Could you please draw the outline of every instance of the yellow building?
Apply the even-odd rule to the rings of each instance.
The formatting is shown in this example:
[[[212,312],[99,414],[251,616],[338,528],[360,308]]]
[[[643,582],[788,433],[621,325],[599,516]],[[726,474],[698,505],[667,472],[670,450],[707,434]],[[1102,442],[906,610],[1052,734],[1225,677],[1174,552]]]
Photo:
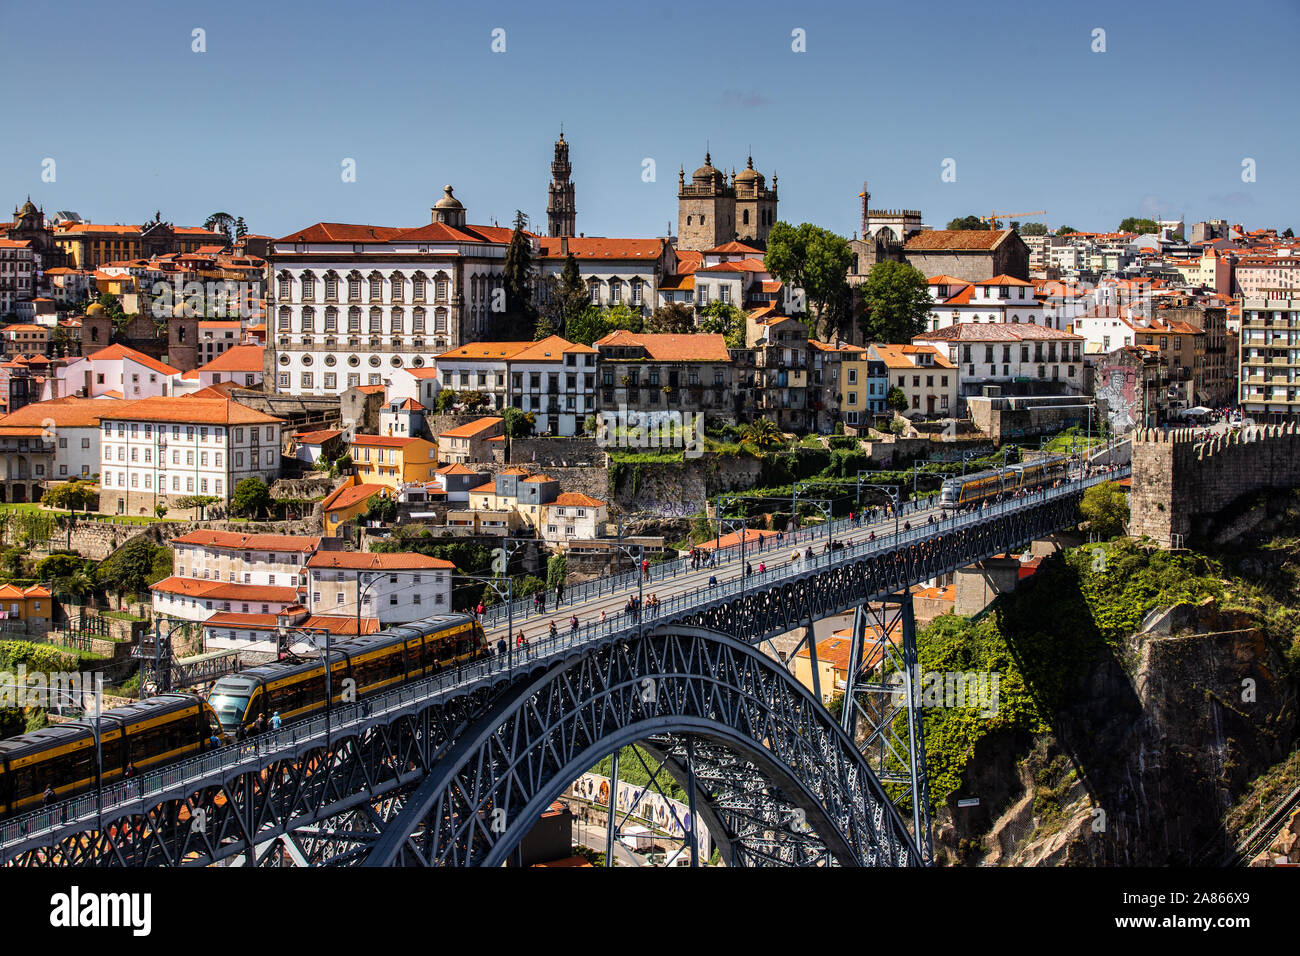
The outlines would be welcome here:
[[[425,483],[434,479],[438,465],[437,446],[422,438],[357,434],[353,437],[350,447],[350,454],[361,482],[382,484],[394,489],[400,488],[402,484],[416,482]]]
[[[843,693],[847,684],[851,646],[851,630],[846,628],[834,631],[832,636],[817,642],[817,677],[823,703],[829,704],[835,697]],[[805,645],[795,654],[790,663],[792,675],[810,691],[814,691],[812,659],[808,649]],[[879,664],[879,626],[867,625],[863,650],[863,663],[865,667],[874,670]],[[896,645],[902,635],[896,622],[891,627],[893,641]]]
[[[374,495],[390,495],[393,489],[388,485],[359,483],[356,476],[351,476],[346,484],[333,492],[323,501],[322,506],[325,536],[339,537],[342,525],[368,510],[368,501]]]
[[[52,596],[50,591],[42,585],[34,585],[23,589],[11,584],[0,585],[0,618],[11,620],[49,620],[52,616]]]

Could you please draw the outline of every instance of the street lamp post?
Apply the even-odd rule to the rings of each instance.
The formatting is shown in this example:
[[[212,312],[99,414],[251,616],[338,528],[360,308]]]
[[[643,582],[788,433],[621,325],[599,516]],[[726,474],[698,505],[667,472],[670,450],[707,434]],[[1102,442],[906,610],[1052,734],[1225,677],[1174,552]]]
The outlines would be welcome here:
[[[451,577],[476,581],[483,583],[491,587],[498,597],[505,601],[507,608],[507,637],[506,642],[507,652],[506,659],[508,668],[513,668],[513,648],[514,644],[513,625],[513,579],[508,574],[504,576],[504,586],[500,577],[490,577],[462,574],[458,574]]]

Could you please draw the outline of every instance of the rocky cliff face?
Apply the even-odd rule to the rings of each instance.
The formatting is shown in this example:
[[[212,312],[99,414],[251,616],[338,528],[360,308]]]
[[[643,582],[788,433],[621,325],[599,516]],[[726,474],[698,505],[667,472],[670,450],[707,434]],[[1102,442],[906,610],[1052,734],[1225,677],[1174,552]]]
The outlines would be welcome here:
[[[986,740],[967,766],[962,793],[981,795],[980,809],[945,808],[936,821],[936,838],[950,860],[996,865],[1160,865],[1189,863],[1213,840],[1222,818],[1251,780],[1287,755],[1293,745],[1297,719],[1295,692],[1285,675],[1284,661],[1264,635],[1239,613],[1225,613],[1209,602],[1197,606],[1183,605],[1149,615],[1142,630],[1126,641],[1121,659],[1110,655],[1095,665],[1053,723],[1056,732],[1033,739],[1026,758],[1024,742],[1005,737]]]

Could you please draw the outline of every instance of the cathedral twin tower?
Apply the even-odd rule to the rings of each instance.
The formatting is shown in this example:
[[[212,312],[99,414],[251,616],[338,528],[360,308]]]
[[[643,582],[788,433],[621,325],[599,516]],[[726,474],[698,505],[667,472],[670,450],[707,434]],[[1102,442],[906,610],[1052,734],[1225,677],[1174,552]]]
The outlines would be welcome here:
[[[736,240],[764,247],[771,227],[777,217],[777,177],[773,175],[771,189],[766,188],[765,177],[754,169],[751,155],[744,170],[730,177],[711,165],[711,157],[707,151],[704,165],[693,172],[689,186],[685,180],[684,168],[679,171],[677,248],[688,250],[706,250]],[[548,233],[550,237],[575,236],[576,211],[568,144],[562,134],[556,143],[547,203]]]

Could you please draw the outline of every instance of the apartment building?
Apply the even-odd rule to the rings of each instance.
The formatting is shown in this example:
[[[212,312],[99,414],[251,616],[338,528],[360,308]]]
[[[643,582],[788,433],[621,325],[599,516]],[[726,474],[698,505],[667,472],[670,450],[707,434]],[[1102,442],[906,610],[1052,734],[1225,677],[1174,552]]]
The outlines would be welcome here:
[[[308,558],[320,548],[320,536],[300,536],[269,534],[245,534],[202,529],[172,539],[174,577],[266,586],[304,587],[307,583],[305,567]]]
[[[884,414],[887,410],[885,403],[890,386],[889,367],[878,357],[867,358],[870,349],[858,351],[858,358],[844,359],[839,366],[839,380],[836,387],[840,396],[840,414],[846,427],[853,428],[870,425],[875,415]]]
[[[72,360],[56,371],[55,397],[76,396],[88,398],[108,397],[134,400],[175,394],[182,377],[180,370],[128,346],[114,344]]]
[[[460,392],[476,391],[488,396],[488,407],[498,410],[513,406],[536,415],[536,433],[569,436],[580,433],[586,416],[595,413],[597,407],[596,386],[597,350],[588,346],[569,342],[558,336],[551,336],[537,342],[476,342],[438,355],[436,359],[437,376],[444,388]]]
[[[809,340],[810,379],[807,391],[807,399],[810,421],[814,430],[820,433],[829,433],[841,419],[845,406],[846,395],[842,386],[842,368],[845,364],[863,361],[866,353],[864,347]],[[857,422],[859,413],[873,408],[860,393],[855,372],[854,391],[853,422]],[[883,392],[879,397],[881,411],[884,398]],[[882,385],[884,380],[883,367],[880,365]],[[857,404],[858,397],[863,398],[863,404]]]
[[[540,537],[553,547],[565,547],[570,540],[588,540],[604,536],[608,517],[607,502],[582,493],[569,492],[557,494],[553,501],[543,504],[540,524],[538,531]]]
[[[19,312],[19,303],[28,302],[36,296],[35,275],[36,266],[34,253],[30,240],[12,240],[0,237],[0,316]]]
[[[1004,395],[1081,395],[1084,386],[1083,337],[1037,325],[971,324],[953,326],[915,336],[913,344],[931,347],[946,354],[948,362],[956,369],[957,389],[957,414],[964,414],[964,398],[981,395],[985,385],[998,385]]]
[[[744,401],[734,387],[734,367],[723,334],[644,334],[619,330],[597,341],[600,409],[613,413],[623,409],[649,417],[641,420],[660,421],[667,416],[700,413],[733,422],[737,417],[737,407]]]
[[[1033,283],[1008,275],[1000,275],[974,282],[968,282],[953,276],[941,274],[928,278],[928,289],[935,306],[929,317],[929,332],[963,323],[998,323],[1047,325],[1054,328],[1063,328],[1062,319],[1037,298]]]
[[[396,489],[409,482],[426,482],[433,479],[438,465],[437,446],[424,438],[383,435],[356,434],[350,442],[350,454],[359,480],[363,483],[377,484]]]
[[[770,314],[759,317],[751,314],[747,322],[747,341],[754,358],[753,415],[773,420],[783,431],[806,432],[810,427],[807,396],[809,373],[807,326],[800,320],[784,316]],[[770,309],[759,309],[758,314],[769,313]]]
[[[223,508],[240,480],[256,476],[269,484],[279,477],[282,420],[227,399],[191,397],[175,398],[153,397],[122,405],[101,415],[100,510],[108,514],[153,514],[157,505],[165,505],[173,515],[198,514],[198,508],[181,508],[178,500],[195,495],[214,497]]]
[[[504,435],[504,419],[497,417],[484,417],[438,434],[438,457],[443,463],[460,464],[491,461],[493,448],[504,443],[496,440]]]
[[[430,224],[413,228],[320,222],[275,241],[269,256],[273,277],[267,307],[275,391],[296,394],[333,395],[363,384],[381,384],[398,369],[431,367],[436,357],[467,342],[485,339],[490,327],[492,301],[502,289],[505,254],[512,236],[509,228],[467,224],[467,211],[448,185],[432,208]]]
[[[947,357],[947,348],[942,350],[931,345],[915,343],[908,345],[874,345],[869,347],[868,358],[884,364],[888,378],[888,390],[896,387],[902,390],[907,402],[907,411],[900,413],[910,419],[927,419],[953,417],[957,414],[958,376],[954,363]]]
[[[1239,368],[1240,403],[1243,413],[1259,423],[1286,423],[1300,417],[1300,297],[1264,297],[1243,300]]]
[[[332,551],[318,551],[307,562],[309,608],[313,613],[341,616],[360,614],[362,619],[373,617],[383,626],[404,623],[451,612],[451,583],[455,568],[452,562],[414,553],[375,553]]]
[[[62,399],[23,406],[14,412],[0,417],[0,502],[20,502],[39,501],[46,484],[70,480],[76,478],[91,479],[100,468],[100,416],[120,403],[85,399]]]

